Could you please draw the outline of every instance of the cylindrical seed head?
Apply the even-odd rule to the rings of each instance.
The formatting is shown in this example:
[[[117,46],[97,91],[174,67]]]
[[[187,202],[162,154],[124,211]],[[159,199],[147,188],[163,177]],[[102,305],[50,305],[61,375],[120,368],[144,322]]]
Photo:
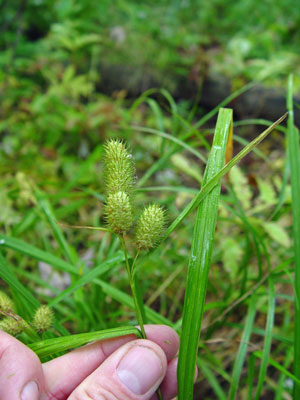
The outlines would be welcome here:
[[[165,213],[163,209],[159,206],[154,204],[155,205],[150,205],[145,208],[138,221],[136,231],[135,240],[137,247],[141,250],[145,250],[147,251],[151,248],[155,247],[159,242],[162,236],[163,231],[165,224]]]
[[[53,321],[53,311],[48,307],[44,305],[37,309],[37,310],[34,316],[33,322],[33,326],[37,332],[44,332],[48,330],[51,326]]]
[[[131,227],[133,222],[132,207],[128,194],[124,192],[120,191],[108,196],[107,203],[105,209],[106,219],[111,231],[117,234],[123,234],[129,231]]]
[[[15,310],[15,306],[13,302],[10,298],[10,297],[6,295],[3,291],[0,291],[0,310],[6,313],[9,312],[13,311]]]
[[[23,332],[26,328],[26,323],[24,320],[20,319],[21,320],[16,320],[12,318],[7,317],[0,321],[0,330],[2,330],[7,333],[13,336],[16,336]]]
[[[105,176],[106,188],[107,196],[121,191],[126,193],[130,196],[132,192],[134,181],[134,176],[135,172],[132,155],[128,151],[124,143],[117,139],[111,139],[106,142],[104,147],[105,151],[105,156],[104,160],[105,166]]]

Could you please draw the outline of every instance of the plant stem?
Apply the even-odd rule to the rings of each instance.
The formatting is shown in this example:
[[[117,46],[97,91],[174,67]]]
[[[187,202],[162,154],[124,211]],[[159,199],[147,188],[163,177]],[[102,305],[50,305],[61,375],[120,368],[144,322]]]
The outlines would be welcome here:
[[[135,272],[134,268],[136,264],[137,259],[139,255],[140,251],[138,250],[136,254],[131,267],[129,263],[127,250],[125,242],[124,237],[123,235],[119,235],[119,239],[121,244],[122,250],[124,254],[125,258],[126,267],[133,298],[135,306],[138,323],[143,337],[145,340],[147,337],[145,332],[143,318],[141,309],[139,305],[135,282]],[[159,387],[156,392],[158,399],[158,400],[162,400],[162,397],[161,392]]]
[[[137,259],[140,253],[140,250],[138,250],[133,261],[131,268],[131,271],[133,278],[135,274],[135,267]]]
[[[138,323],[142,334],[143,338],[146,339],[146,336],[142,314],[138,301],[137,293],[133,273],[133,268],[137,258],[138,254],[138,252],[135,258],[131,268],[129,263],[127,250],[126,247],[124,237],[123,235],[119,235],[119,237],[122,249],[124,253],[126,266],[127,271],[130,285],[134,302],[135,306]]]

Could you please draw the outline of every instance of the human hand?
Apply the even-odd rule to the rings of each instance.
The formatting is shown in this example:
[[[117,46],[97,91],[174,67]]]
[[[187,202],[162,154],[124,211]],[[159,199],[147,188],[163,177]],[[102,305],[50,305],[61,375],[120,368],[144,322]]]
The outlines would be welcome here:
[[[37,356],[29,348],[13,337],[0,330],[0,400],[7,400],[151,400],[157,399],[155,392],[160,385],[163,400],[168,400],[177,395],[177,381],[176,377],[177,361],[174,357],[178,352],[179,340],[176,332],[167,326],[159,325],[147,325],[145,328],[148,340],[137,339],[132,335],[96,342],[82,347],[46,363],[41,364]]]

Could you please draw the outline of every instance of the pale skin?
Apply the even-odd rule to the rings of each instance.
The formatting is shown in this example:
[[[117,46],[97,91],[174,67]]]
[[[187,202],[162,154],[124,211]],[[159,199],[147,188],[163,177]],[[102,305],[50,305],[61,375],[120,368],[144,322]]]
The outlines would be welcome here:
[[[165,325],[146,325],[145,329],[148,340],[138,340],[132,335],[96,342],[70,352],[46,363],[41,364],[38,358],[29,348],[13,337],[0,330],[0,400],[153,400],[157,399],[156,390],[160,386],[163,400],[173,399],[177,393],[177,381],[176,377],[177,361],[176,356],[178,351],[179,339],[175,331]]]

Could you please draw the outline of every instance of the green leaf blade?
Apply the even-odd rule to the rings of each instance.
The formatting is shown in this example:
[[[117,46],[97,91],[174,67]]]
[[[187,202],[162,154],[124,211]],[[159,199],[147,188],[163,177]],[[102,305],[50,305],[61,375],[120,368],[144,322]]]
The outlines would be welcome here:
[[[200,333],[206,293],[206,289],[211,256],[215,230],[220,192],[220,183],[218,183],[200,204],[197,211],[196,223],[194,228],[192,248],[189,263],[183,314],[182,333],[179,355],[178,368],[178,396],[179,400],[192,400],[193,396],[193,387],[197,354]],[[213,144],[203,179],[204,186],[224,165],[226,146],[230,130],[232,123],[232,110],[228,109],[221,109],[219,112]]]

